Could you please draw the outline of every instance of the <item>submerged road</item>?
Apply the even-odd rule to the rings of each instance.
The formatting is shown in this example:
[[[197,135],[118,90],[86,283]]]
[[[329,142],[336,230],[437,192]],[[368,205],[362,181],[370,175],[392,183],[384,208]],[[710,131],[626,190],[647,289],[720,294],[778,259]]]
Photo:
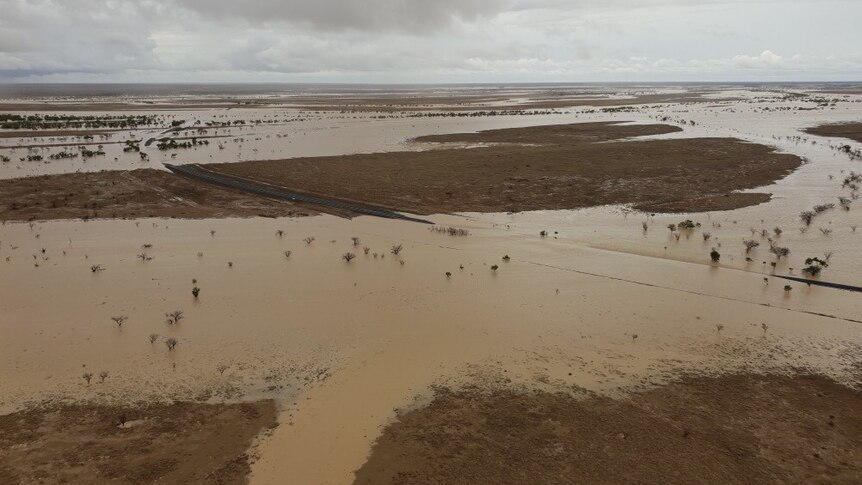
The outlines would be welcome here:
[[[187,165],[175,165],[165,163],[165,167],[175,173],[216,185],[227,187],[262,196],[341,210],[358,214],[430,224],[434,223],[427,220],[411,217],[388,209],[362,204],[295,192],[290,190],[244,179],[213,172],[195,164]]]

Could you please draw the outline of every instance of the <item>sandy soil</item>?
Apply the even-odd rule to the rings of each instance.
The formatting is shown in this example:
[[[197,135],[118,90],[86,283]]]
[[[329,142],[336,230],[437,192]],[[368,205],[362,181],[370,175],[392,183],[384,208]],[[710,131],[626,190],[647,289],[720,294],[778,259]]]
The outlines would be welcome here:
[[[532,483],[555,484],[584,483],[860,483],[862,468],[858,457],[862,450],[862,394],[821,377],[733,375],[716,378],[692,378],[620,399],[592,395],[577,397],[561,393],[474,389],[438,390],[431,404],[405,413],[386,429],[374,447],[368,462],[357,471],[356,484],[509,484]]]
[[[0,219],[11,221],[25,221],[51,219],[173,217],[192,218],[274,216],[300,216],[314,214],[313,210],[296,206],[284,201],[272,200],[190,180],[167,172],[149,169],[130,171],[112,171],[41,176],[0,181]]]
[[[804,131],[810,134],[822,136],[847,138],[858,142],[862,142],[862,122],[849,123],[840,123],[820,125],[815,127],[808,128]]]
[[[246,482],[250,461],[248,450],[257,434],[276,425],[276,409],[272,400],[239,404],[203,404],[199,403],[147,404],[136,407],[123,407],[85,404],[31,409],[0,417],[0,482],[9,485],[32,483],[134,484],[161,483],[241,484]]]
[[[568,209],[609,204],[632,204],[640,210],[668,212],[726,210],[768,201],[769,194],[737,193],[733,191],[763,186],[787,174],[802,162],[797,156],[776,153],[769,147],[727,138],[706,138],[638,141],[621,141],[629,137],[677,132],[680,128],[664,125],[622,125],[610,123],[583,123],[420,138],[420,141],[452,141],[462,143],[493,143],[497,145],[478,148],[452,148],[419,152],[398,152],[205,165],[214,171],[267,182],[303,192],[377,205],[418,214],[446,212],[512,212],[549,209]]]

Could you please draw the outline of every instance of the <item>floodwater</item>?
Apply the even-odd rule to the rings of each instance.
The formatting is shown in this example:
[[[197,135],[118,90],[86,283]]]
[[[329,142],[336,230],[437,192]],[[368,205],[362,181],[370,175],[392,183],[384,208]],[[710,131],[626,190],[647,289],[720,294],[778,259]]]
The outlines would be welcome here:
[[[848,102],[820,111],[762,111],[783,104],[770,102],[647,108],[631,113],[591,113],[579,108],[570,114],[535,117],[315,121],[322,129],[305,131],[314,142],[296,142],[296,153],[319,154],[356,145],[362,150],[399,149],[413,135],[530,124],[609,119],[649,122],[660,116],[697,122],[676,136],[736,136],[807,157],[808,163],[775,185],[759,190],[774,193],[772,202],[749,208],[708,214],[647,215],[616,207],[506,214],[435,215],[429,218],[440,225],[469,229],[470,236],[456,237],[433,232],[425,225],[363,217],[347,220],[325,215],[295,219],[63,221],[0,225],[0,413],[47,400],[253,399],[273,396],[281,405],[280,427],[259,442],[251,483],[349,483],[383,427],[395,417],[395,410],[427,399],[432,385],[488,381],[563,391],[576,386],[602,392],[661,383],[682,372],[781,371],[800,367],[847,382],[862,356],[862,299],[857,293],[788,282],[773,277],[767,240],[750,230],[784,228],[776,241],[792,250],[775,268],[777,274],[799,274],[804,258],[834,252],[820,279],[862,286],[862,231],[852,231],[862,220],[862,203],[821,213],[807,232],[800,232],[799,212],[846,194],[839,179],[851,170],[862,171],[862,164],[830,147],[830,140],[800,134],[797,129],[829,120],[859,119],[862,104]],[[676,241],[665,226],[690,218],[702,227]],[[165,313],[181,309],[185,316],[176,326],[166,323]],[[714,246],[722,253],[721,266],[709,265],[708,252]],[[744,237],[761,241],[745,262]],[[82,374],[109,372],[109,377],[86,384]],[[341,256],[349,250],[358,256],[348,264]],[[172,352],[164,343],[168,337],[179,341]],[[128,316],[120,328],[110,318]],[[389,248],[404,245],[398,257]],[[259,152],[275,140],[257,145]]]

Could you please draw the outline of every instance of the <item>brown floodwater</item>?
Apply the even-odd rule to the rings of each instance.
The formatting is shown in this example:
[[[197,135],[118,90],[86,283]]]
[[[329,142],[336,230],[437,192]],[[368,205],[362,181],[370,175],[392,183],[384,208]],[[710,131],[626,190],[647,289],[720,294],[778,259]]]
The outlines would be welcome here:
[[[762,112],[762,105],[673,106],[630,113],[587,113],[506,119],[319,121],[321,126],[341,127],[307,131],[307,154],[343,149],[329,142],[348,132],[343,148],[361,138],[360,150],[403,149],[405,139],[414,135],[500,127],[531,123],[610,119],[650,122],[660,115],[698,121],[677,136],[735,136],[776,146],[811,161],[764,191],[775,195],[768,203],[735,211],[650,217],[618,207],[502,214],[432,215],[434,223],[468,229],[471,235],[459,237],[432,232],[426,225],[362,217],[348,220],[326,215],[305,218],[182,220],[160,219],[7,223],[0,227],[0,410],[8,413],[36,402],[174,400],[239,401],[273,397],[280,407],[279,427],[259,444],[251,483],[350,483],[384,426],[395,417],[395,409],[421,404],[436,383],[455,387],[491,377],[550,392],[577,386],[610,395],[665,382],[684,372],[779,371],[800,368],[847,383],[857,368],[862,347],[862,298],[856,293],[789,282],[771,277],[766,239],[749,231],[782,227],[781,244],[791,247],[791,255],[775,271],[798,274],[804,258],[834,252],[820,279],[862,286],[862,233],[851,230],[862,221],[860,205],[823,212],[803,234],[798,212],[842,195],[841,177],[860,166],[830,147],[830,139],[791,137],[816,120],[837,120],[859,115],[860,104],[841,104],[832,112]],[[702,227],[677,241],[665,227],[688,217]],[[762,243],[746,261],[741,239],[754,237]],[[108,371],[106,382],[85,383],[82,373]],[[709,265],[708,250],[720,243],[721,265]],[[166,322],[166,313],[182,309],[185,317],[174,326]],[[348,250],[358,255],[348,263],[341,258]],[[164,344],[169,337],[178,340],[174,351]],[[389,250],[398,243],[404,247],[398,257]],[[110,317],[127,316],[121,328]]]

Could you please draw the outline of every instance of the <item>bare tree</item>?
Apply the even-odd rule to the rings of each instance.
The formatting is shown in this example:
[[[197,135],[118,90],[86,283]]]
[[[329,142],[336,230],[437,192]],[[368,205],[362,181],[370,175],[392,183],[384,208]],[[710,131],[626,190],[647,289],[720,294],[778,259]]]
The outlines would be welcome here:
[[[750,253],[751,250],[759,246],[760,244],[759,242],[752,240],[744,240],[743,243],[745,247],[745,252],[746,254]]]
[[[173,325],[177,323],[184,318],[183,311],[179,310],[175,310],[175,311],[165,314],[167,319],[167,323]]]

